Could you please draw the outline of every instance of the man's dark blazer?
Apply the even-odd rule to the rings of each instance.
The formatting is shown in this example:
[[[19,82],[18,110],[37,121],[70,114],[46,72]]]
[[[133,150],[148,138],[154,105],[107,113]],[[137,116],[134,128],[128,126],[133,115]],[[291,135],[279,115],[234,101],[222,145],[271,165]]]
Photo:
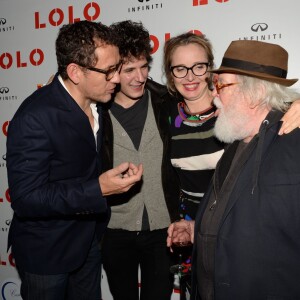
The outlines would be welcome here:
[[[98,149],[97,153],[95,138],[88,118],[59,81],[56,75],[52,83],[38,90],[28,97],[20,106],[9,125],[7,143],[7,169],[11,204],[14,214],[8,238],[8,247],[12,246],[12,252],[18,267],[25,271],[38,274],[55,274],[68,272],[74,270],[84,262],[95,233],[99,236],[100,232],[106,225],[109,213],[106,201],[101,192],[98,179],[101,169],[99,150],[101,146],[101,121],[97,139]]]

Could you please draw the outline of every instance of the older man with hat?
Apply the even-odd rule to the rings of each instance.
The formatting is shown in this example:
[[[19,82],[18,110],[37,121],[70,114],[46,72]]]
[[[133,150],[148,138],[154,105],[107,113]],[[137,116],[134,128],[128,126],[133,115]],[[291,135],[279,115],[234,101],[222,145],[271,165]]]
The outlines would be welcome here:
[[[219,69],[211,70],[215,74],[215,104],[218,108],[218,117],[215,127],[215,134],[221,140],[229,144],[217,167],[210,187],[199,207],[195,223],[184,221],[173,223],[169,229],[168,245],[179,241],[183,243],[190,239],[195,242],[192,265],[193,271],[193,293],[191,299],[212,300],[292,300],[300,299],[300,130],[296,129],[291,134],[278,136],[282,116],[291,102],[299,98],[299,94],[288,87],[294,84],[298,79],[287,79],[288,53],[281,46],[258,41],[233,41],[226,51]]]

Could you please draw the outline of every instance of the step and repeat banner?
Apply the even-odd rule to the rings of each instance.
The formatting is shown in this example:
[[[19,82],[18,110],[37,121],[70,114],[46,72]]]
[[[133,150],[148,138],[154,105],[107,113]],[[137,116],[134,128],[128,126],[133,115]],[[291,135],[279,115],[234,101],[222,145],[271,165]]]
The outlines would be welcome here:
[[[162,50],[165,41],[171,37],[184,32],[190,31],[204,33],[212,41],[217,67],[220,62],[224,52],[231,41],[241,39],[264,41],[281,45],[290,53],[288,78],[300,78],[300,40],[297,28],[300,28],[300,20],[299,16],[300,4],[299,0],[151,0],[72,0],[43,0],[0,0],[0,156],[0,282],[1,294],[0,299],[9,300],[20,300],[20,283],[10,251],[7,251],[7,238],[12,216],[6,170],[6,145],[7,131],[11,118],[23,100],[36,89],[47,82],[50,76],[56,72],[55,41],[59,28],[64,24],[86,19],[103,23],[109,25],[113,22],[129,19],[136,21],[142,21],[150,33],[153,46],[153,64],[150,74],[153,79],[164,84],[164,79],[162,75]],[[103,300],[112,300],[104,272],[102,282]],[[172,299],[180,299],[175,290]],[[294,87],[299,88],[298,83]]]

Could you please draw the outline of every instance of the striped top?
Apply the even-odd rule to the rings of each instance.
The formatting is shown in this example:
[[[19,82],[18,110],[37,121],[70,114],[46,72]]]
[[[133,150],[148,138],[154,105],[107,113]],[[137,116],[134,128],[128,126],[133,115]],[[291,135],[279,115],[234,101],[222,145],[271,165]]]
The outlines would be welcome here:
[[[217,140],[214,136],[213,129],[216,119],[214,115],[216,107],[212,107],[205,111],[196,114],[190,115],[184,110],[184,103],[180,102],[176,108],[175,104],[169,120],[171,127],[171,162],[179,177],[181,192],[181,208],[180,206],[181,217],[188,219],[194,219],[198,205],[207,189],[215,169],[217,163],[224,151],[224,144]]]

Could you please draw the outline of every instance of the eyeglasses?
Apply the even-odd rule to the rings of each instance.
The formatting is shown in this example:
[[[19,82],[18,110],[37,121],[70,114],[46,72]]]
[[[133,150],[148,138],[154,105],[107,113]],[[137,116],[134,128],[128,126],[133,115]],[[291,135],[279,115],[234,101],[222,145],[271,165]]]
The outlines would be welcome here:
[[[240,84],[238,83],[228,83],[226,84],[220,83],[216,81],[213,83],[215,88],[216,88],[218,94],[220,93],[220,89],[221,91],[222,89],[236,84]]]
[[[187,76],[189,70],[191,70],[194,75],[197,76],[202,76],[206,73],[208,69],[209,63],[197,63],[192,66],[193,67],[188,67],[181,65],[174,66],[170,67],[170,69],[175,78],[183,78]]]
[[[101,69],[93,67],[85,67],[86,69],[103,74],[105,74],[107,82],[108,81],[110,81],[114,76],[117,71],[118,71],[119,73],[122,62],[119,62],[118,64],[113,67],[110,68],[106,70]]]

